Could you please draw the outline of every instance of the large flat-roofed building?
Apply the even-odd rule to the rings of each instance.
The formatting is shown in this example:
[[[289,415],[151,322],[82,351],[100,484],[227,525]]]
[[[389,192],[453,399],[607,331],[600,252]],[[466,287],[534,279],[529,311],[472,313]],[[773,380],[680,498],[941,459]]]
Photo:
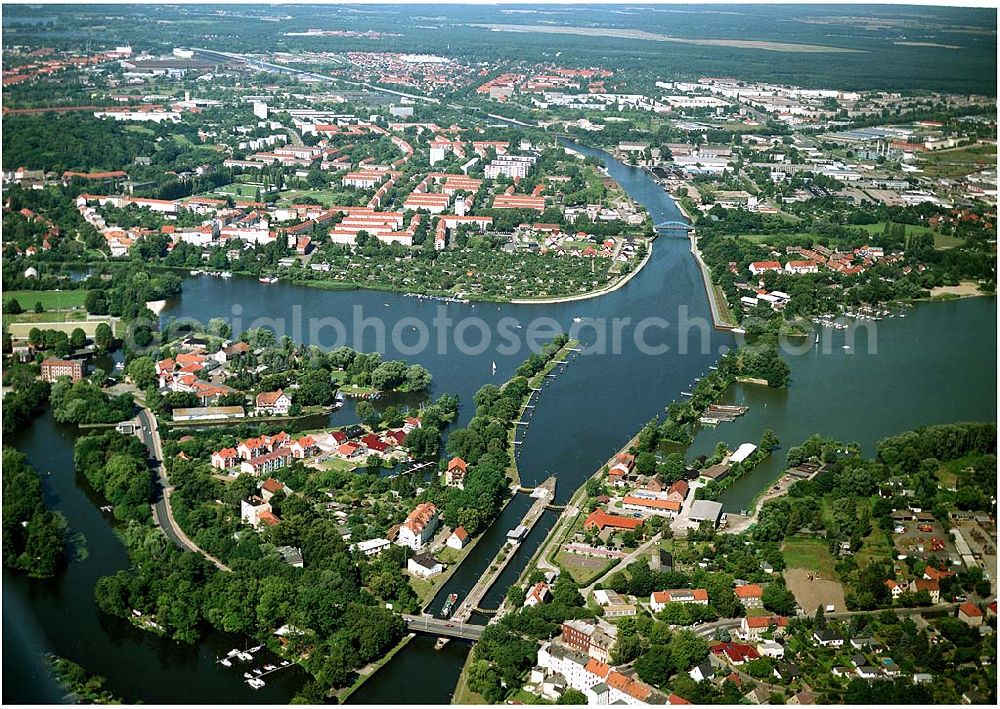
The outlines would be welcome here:
[[[245,413],[243,407],[239,406],[218,406],[216,407],[207,407],[177,408],[173,410],[172,417],[174,421],[198,421],[221,420],[239,418],[245,418]]]
[[[43,361],[41,365],[41,374],[43,379],[49,382],[55,382],[60,377],[68,377],[74,382],[80,381],[83,377],[84,373],[84,363],[79,360],[63,360],[52,358],[48,358]]]
[[[706,500],[695,500],[692,504],[688,517],[692,526],[697,526],[704,521],[710,521],[714,526],[718,526],[722,515],[722,504],[717,502]]]

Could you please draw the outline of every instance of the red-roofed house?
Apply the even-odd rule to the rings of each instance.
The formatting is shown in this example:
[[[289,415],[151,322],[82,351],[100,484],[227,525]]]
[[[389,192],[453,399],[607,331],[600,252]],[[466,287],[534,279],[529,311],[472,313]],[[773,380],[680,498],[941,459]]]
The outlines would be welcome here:
[[[598,531],[602,531],[608,527],[616,529],[633,530],[642,525],[642,521],[638,519],[607,514],[603,509],[595,509],[587,518],[584,523],[583,528],[586,530],[597,527]]]
[[[676,500],[664,499],[654,499],[642,497],[629,496],[625,496],[622,501],[622,508],[626,510],[643,512],[655,515],[673,517],[677,515],[681,509],[681,502]]]
[[[759,659],[760,655],[754,647],[745,644],[732,642],[725,642],[714,645],[709,650],[716,655],[723,655],[729,660],[731,664],[739,666],[750,660]]]
[[[744,617],[741,621],[740,631],[743,638],[748,641],[755,641],[759,640],[765,632],[772,628],[784,628],[788,626],[788,618],[781,616],[755,616],[751,617]]]
[[[446,471],[446,486],[464,489],[464,479],[467,472],[467,463],[461,457],[453,457],[449,462]]]
[[[959,606],[957,613],[958,619],[970,626],[975,627],[982,625],[984,619],[982,610],[977,606],[969,601]]]
[[[768,271],[779,272],[783,269],[779,261],[760,261],[751,263],[749,267],[750,273],[754,275],[759,275]]]
[[[211,457],[211,467],[223,470],[234,467],[239,459],[239,456],[235,448],[228,447],[214,452]]]
[[[431,503],[421,503],[410,513],[400,529],[397,543],[418,551],[433,535],[439,521],[439,513],[435,505]]]
[[[541,580],[529,590],[524,601],[524,606],[533,606],[542,604],[546,602],[550,596],[550,588],[548,584]]]
[[[747,584],[738,586],[734,589],[737,597],[742,605],[747,608],[758,608],[762,607],[762,596],[763,590],[761,586],[757,584]]]
[[[446,546],[460,550],[465,546],[469,538],[469,534],[462,526],[458,526],[453,531],[446,541]]]
[[[291,405],[291,399],[279,389],[273,392],[263,392],[257,395],[255,402],[255,410],[258,415],[264,414],[269,415],[287,415]]]
[[[706,589],[675,589],[673,590],[655,591],[650,596],[649,606],[651,611],[655,613],[661,611],[670,603],[689,603],[697,605],[708,605],[709,600]]]

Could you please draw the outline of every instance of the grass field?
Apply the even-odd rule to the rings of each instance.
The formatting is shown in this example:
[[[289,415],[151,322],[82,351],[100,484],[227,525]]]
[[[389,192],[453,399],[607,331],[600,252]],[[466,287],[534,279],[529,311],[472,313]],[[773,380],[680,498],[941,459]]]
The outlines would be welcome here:
[[[782,546],[782,553],[787,567],[791,569],[803,569],[808,571],[821,573],[824,578],[836,579],[835,562],[829,551],[827,541],[819,538],[793,537],[785,540]]]
[[[35,303],[41,302],[43,308],[47,310],[82,308],[86,295],[86,290],[80,289],[76,290],[23,291],[4,291],[3,296],[4,305],[11,299],[16,299],[25,310],[30,310],[34,308]]]
[[[604,569],[616,560],[610,560],[597,557],[592,557],[572,554],[560,549],[556,556],[556,563],[567,571],[576,583],[581,586],[588,586],[593,579],[598,577],[603,573]]]
[[[863,568],[873,561],[882,561],[891,559],[892,548],[884,532],[876,527],[864,540],[861,549],[854,555],[859,568]]]
[[[68,334],[78,327],[82,329],[89,338],[95,335],[97,326],[106,320],[91,320],[87,321],[73,321],[58,323],[47,323],[41,324],[29,323],[9,323],[7,326],[8,331],[13,338],[26,338],[32,328],[38,327],[42,329],[62,330]]]
[[[996,165],[996,147],[988,145],[974,145],[966,147],[922,153],[920,157],[925,173],[932,177],[959,177]]]
[[[247,183],[229,183],[231,184],[221,186],[207,196],[230,195],[234,197],[250,199],[254,198],[258,190],[263,194],[264,190],[258,185]]]
[[[283,191],[277,194],[279,201],[289,204],[294,204],[304,197],[310,197],[325,206],[334,205],[343,205],[350,206],[354,204],[357,194],[353,192],[333,189],[305,190],[292,189]]]

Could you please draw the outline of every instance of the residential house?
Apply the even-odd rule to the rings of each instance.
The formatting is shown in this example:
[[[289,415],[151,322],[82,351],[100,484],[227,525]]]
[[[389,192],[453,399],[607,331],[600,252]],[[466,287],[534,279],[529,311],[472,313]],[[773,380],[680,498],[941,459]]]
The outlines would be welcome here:
[[[763,606],[762,600],[763,588],[758,584],[746,584],[735,587],[735,593],[741,604],[746,608],[759,608]]]
[[[842,647],[844,643],[844,639],[840,634],[833,630],[829,629],[822,629],[813,632],[813,639],[819,644],[825,647]]]
[[[984,615],[981,609],[971,602],[967,602],[960,605],[957,611],[957,615],[958,619],[971,627],[977,627],[982,625],[984,621]]]
[[[652,499],[643,497],[631,496],[625,496],[622,501],[622,507],[624,510],[635,511],[659,516],[674,517],[681,511],[681,502],[675,500],[663,499]]]
[[[633,530],[642,525],[642,520],[633,518],[611,515],[599,508],[591,512],[584,522],[583,527],[586,531],[592,528],[602,531],[608,527],[616,529],[629,530]]]
[[[257,476],[269,474],[288,465],[292,458],[291,452],[288,448],[280,447],[271,451],[242,462],[240,466],[241,472]]]
[[[262,392],[257,395],[255,401],[255,412],[259,415],[276,415],[283,416],[288,414],[292,401],[281,389],[273,392]]]
[[[446,486],[464,489],[464,481],[467,471],[467,463],[460,457],[453,457],[448,463],[446,471]]]
[[[753,616],[741,618],[740,634],[747,641],[757,641],[761,639],[763,635],[773,628],[775,629],[786,628],[788,625],[788,618],[781,616]]]
[[[391,546],[390,540],[383,538],[376,538],[355,543],[351,547],[357,551],[368,557],[377,556],[383,551]]]
[[[469,533],[461,526],[457,526],[452,532],[445,543],[447,547],[460,550],[466,545],[469,539]]]
[[[212,453],[211,460],[212,467],[221,470],[232,468],[236,466],[239,460],[239,456],[236,449],[231,447],[226,447]]]
[[[730,641],[716,644],[710,647],[711,653],[719,656],[723,656],[733,665],[738,666],[755,659],[759,659],[760,655],[754,647],[750,645]]]
[[[650,596],[649,607],[652,612],[656,613],[662,610],[670,603],[690,603],[698,605],[708,605],[709,601],[706,589],[675,589],[653,592]]]
[[[533,586],[527,593],[525,598],[524,605],[529,607],[545,603],[551,597],[550,586],[546,582],[540,581]]]
[[[431,539],[439,521],[439,513],[434,503],[421,503],[409,514],[399,531],[398,544],[405,546],[414,550],[418,550]]]
[[[407,564],[407,570],[412,573],[423,578],[427,578],[442,572],[444,569],[444,564],[431,555],[426,553],[420,553],[408,559]]]

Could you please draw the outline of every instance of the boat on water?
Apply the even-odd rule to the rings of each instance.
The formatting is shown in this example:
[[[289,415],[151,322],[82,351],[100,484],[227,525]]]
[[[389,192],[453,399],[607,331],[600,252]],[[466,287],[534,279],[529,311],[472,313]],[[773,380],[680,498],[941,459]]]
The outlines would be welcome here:
[[[232,667],[232,663],[228,658],[224,658],[219,661],[222,665],[226,667]]]
[[[248,652],[240,652],[237,656],[239,660],[246,662],[253,659],[252,655]]]
[[[219,275],[221,278],[225,279],[229,279],[233,277],[232,273],[228,271],[222,271]]]
[[[262,670],[259,668],[255,668],[252,670],[255,675],[259,675],[262,674]]]
[[[261,277],[258,279],[260,283],[268,284],[272,284],[276,283],[279,279],[275,275],[270,277]]]
[[[442,608],[440,613],[441,617],[445,618],[449,617],[458,599],[458,593],[451,593],[447,598],[445,603]]]
[[[281,667],[287,667],[290,663],[290,661],[284,660],[283,660],[279,663]]]
[[[226,656],[227,658],[231,658],[237,656],[241,651],[236,648],[230,649]]]
[[[256,690],[261,688],[265,686],[265,682],[259,678],[253,678],[247,680],[247,684]]]
[[[573,317],[572,320],[574,323],[578,323],[582,321],[582,318],[580,317]]]
[[[194,269],[189,272],[191,276],[198,276],[202,274],[202,271],[198,269]]]
[[[818,333],[817,333],[815,337],[814,344],[818,344],[820,339],[820,337]]]
[[[251,653],[252,654],[258,652],[263,648],[262,644],[261,646],[256,646],[252,648],[250,648],[247,652]]]
[[[245,672],[244,671],[243,676],[245,679],[251,679],[254,677],[251,673],[247,672]]]
[[[272,671],[277,669],[276,665],[270,664],[266,664],[263,669],[266,671]]]
[[[492,373],[494,373],[495,374],[497,370],[497,366],[495,361],[493,361],[492,364]]]

